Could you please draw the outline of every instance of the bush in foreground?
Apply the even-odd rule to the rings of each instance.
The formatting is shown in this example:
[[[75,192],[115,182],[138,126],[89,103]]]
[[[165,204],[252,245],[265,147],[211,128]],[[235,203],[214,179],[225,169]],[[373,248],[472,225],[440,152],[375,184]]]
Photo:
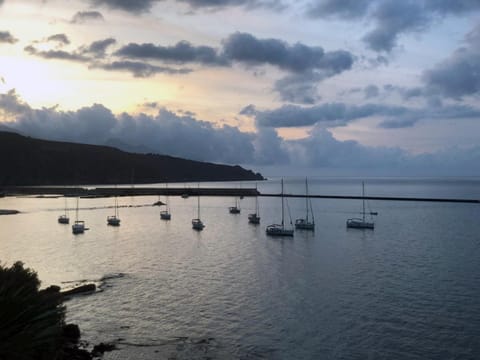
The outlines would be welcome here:
[[[10,267],[0,266],[0,360],[58,360],[62,358],[62,333],[65,322],[65,310],[59,292],[54,289],[39,290],[40,282],[36,273],[29,268],[25,268],[22,262],[17,262]]]

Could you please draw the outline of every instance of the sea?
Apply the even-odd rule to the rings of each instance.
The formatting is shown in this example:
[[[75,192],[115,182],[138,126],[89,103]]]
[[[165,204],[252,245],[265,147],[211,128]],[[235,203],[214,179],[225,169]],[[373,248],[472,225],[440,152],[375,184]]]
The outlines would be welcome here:
[[[368,200],[367,211],[376,212],[374,230],[347,229],[346,219],[361,216],[362,201],[353,199],[312,199],[315,231],[296,231],[292,238],[270,238],[265,233],[266,225],[281,222],[281,197],[258,197],[261,225],[249,225],[247,217],[255,209],[255,197],[240,198],[241,214],[233,215],[227,211],[236,201],[231,197],[200,197],[201,218],[207,226],[200,232],[191,229],[191,219],[197,217],[197,197],[159,197],[170,205],[171,221],[160,220],[160,207],[151,205],[160,199],[156,196],[118,197],[121,227],[106,226],[106,217],[113,214],[114,198],[79,198],[79,216],[89,230],[79,235],[72,235],[71,226],[57,223],[57,217],[64,212],[64,197],[0,197],[0,209],[17,209],[21,214],[0,216],[0,263],[9,265],[18,260],[37,272],[44,288],[55,283],[65,289],[92,282],[98,285],[96,293],[74,297],[66,302],[68,321],[80,325],[83,340],[91,344],[113,342],[118,349],[104,354],[104,359],[394,359],[480,359],[480,204],[464,203]],[[312,178],[308,179],[310,195],[361,195],[364,181],[366,196],[480,199],[480,178]],[[280,193],[280,177],[261,182],[193,183],[168,184],[169,187],[211,187],[258,188],[261,193]],[[285,224],[305,216],[305,198],[285,198]],[[284,193],[305,194],[305,178],[284,177]],[[66,198],[71,222],[75,219],[76,198]]]

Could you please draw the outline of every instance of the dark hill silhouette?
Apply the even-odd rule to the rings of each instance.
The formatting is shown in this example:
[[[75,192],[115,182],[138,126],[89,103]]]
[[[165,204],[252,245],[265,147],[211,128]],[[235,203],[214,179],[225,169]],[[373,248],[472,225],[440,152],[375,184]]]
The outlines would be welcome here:
[[[182,181],[219,181],[262,180],[263,176],[238,166],[231,166],[188,160],[164,155],[128,153],[112,147],[42,140],[23,136],[15,133],[0,131],[0,185],[66,185],[89,184],[125,184],[133,182],[138,183],[148,183]]]

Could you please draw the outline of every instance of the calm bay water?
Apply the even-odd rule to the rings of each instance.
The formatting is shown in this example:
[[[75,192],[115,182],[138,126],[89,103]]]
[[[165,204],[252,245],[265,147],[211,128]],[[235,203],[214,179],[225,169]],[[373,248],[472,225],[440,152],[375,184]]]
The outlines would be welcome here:
[[[196,216],[196,198],[169,197],[173,219],[169,222],[160,220],[158,207],[150,206],[158,197],[119,198],[121,226],[115,229],[106,225],[106,216],[113,214],[113,199],[80,199],[80,216],[91,230],[82,235],[72,236],[70,227],[57,224],[56,219],[63,211],[64,199],[13,198],[0,198],[0,209],[18,209],[23,214],[0,217],[0,261],[7,265],[19,259],[38,272],[43,285],[59,284],[67,288],[84,280],[97,282],[103,290],[93,295],[76,297],[68,302],[68,320],[80,324],[84,339],[93,342],[116,341],[121,349],[105,355],[106,359],[216,358],[251,359],[479,359],[480,352],[480,205],[471,204],[369,201],[369,207],[378,213],[375,231],[346,229],[345,219],[357,216],[362,207],[359,200],[313,200],[316,224],[316,233],[297,231],[293,239],[274,239],[265,237],[265,225],[280,221],[280,198],[260,198],[261,226],[248,225],[247,214],[254,209],[254,198],[241,199],[242,214],[232,216],[226,209],[234,203],[234,198],[206,197],[201,199],[202,215],[206,228],[200,234],[191,229],[190,219]],[[480,179],[366,179],[367,195],[461,198],[480,198]],[[361,195],[361,179],[309,179],[311,194]],[[304,215],[304,200],[288,199],[288,208],[293,220]],[[303,179],[288,178],[285,184],[285,193],[304,193]],[[258,183],[261,192],[280,192],[279,180]],[[251,187],[254,183],[209,183],[200,186]],[[192,183],[175,186],[198,186]]]

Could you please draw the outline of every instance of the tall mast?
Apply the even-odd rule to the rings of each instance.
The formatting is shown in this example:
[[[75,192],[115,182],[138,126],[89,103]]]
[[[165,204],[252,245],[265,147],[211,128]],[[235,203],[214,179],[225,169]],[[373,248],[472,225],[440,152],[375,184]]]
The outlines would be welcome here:
[[[281,180],[281,194],[282,210],[282,221],[281,223],[283,229],[284,223],[284,206],[283,189],[283,177]]]
[[[200,195],[198,192],[197,201],[197,218],[200,219]],[[199,189],[199,184],[198,186],[198,191]]]
[[[362,180],[362,196],[363,212],[363,222],[365,222],[365,206],[364,189],[364,183]]]
[[[306,189],[306,195],[305,199],[306,203],[306,220],[308,224],[309,211],[309,207],[308,206],[309,202],[308,193],[308,185],[307,178],[305,179]]]

